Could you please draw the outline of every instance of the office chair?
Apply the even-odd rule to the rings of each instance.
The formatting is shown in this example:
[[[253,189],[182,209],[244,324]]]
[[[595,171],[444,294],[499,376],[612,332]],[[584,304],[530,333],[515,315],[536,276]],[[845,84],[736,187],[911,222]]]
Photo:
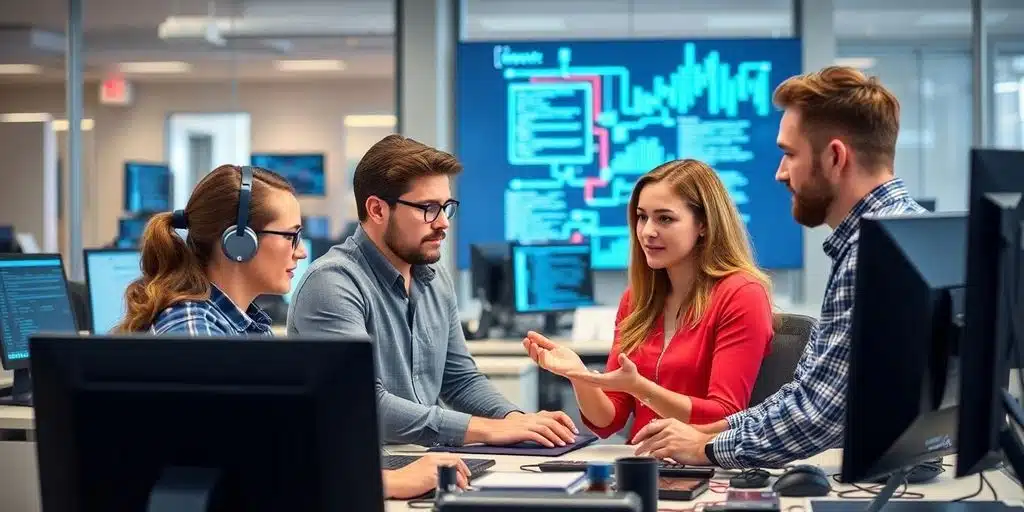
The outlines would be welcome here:
[[[792,380],[796,367],[817,321],[811,317],[795,314],[776,314],[775,319],[775,331],[771,344],[771,351],[762,362],[756,382],[752,391],[749,407],[753,407],[757,405],[780,389],[783,385]]]
[[[86,284],[78,281],[68,281],[68,290],[76,325],[81,330],[92,330],[91,322],[89,293]]]

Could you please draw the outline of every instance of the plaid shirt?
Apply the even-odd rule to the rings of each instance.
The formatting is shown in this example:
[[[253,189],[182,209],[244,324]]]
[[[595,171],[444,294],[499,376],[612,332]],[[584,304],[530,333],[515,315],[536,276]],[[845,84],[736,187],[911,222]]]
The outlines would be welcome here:
[[[724,468],[755,467],[778,467],[842,445],[844,425],[854,300],[857,245],[860,219],[867,214],[879,215],[920,212],[926,211],[910,198],[902,180],[895,178],[876,188],[855,205],[849,214],[823,244],[824,251],[833,262],[824,297],[819,322],[812,334],[795,371],[794,379],[757,406],[728,417],[729,429],[716,436],[713,442],[713,453],[717,463]]]
[[[167,308],[157,316],[150,329],[151,334],[159,335],[166,334],[177,334],[193,336],[271,336],[271,318],[255,304],[251,304],[244,313],[237,307],[228,296],[212,284],[209,298],[203,301],[181,301]]]

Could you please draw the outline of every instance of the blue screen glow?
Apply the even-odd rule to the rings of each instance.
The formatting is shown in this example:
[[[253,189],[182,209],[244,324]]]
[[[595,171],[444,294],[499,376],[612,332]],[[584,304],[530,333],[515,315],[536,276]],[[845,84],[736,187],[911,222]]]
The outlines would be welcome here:
[[[456,153],[466,168],[457,182],[461,206],[456,236],[459,268],[469,267],[469,244],[506,240],[533,243],[560,241],[590,244],[594,269],[625,269],[629,246],[626,208],[636,177],[669,160],[694,157],[714,167],[737,205],[751,235],[758,263],[765,268],[798,268],[803,265],[802,228],[792,219],[790,192],[773,178],[782,155],[775,142],[781,114],[771,103],[772,92],[785,79],[802,71],[799,39],[737,40],[654,40],[547,42],[467,42],[458,46],[456,87],[457,133]]]

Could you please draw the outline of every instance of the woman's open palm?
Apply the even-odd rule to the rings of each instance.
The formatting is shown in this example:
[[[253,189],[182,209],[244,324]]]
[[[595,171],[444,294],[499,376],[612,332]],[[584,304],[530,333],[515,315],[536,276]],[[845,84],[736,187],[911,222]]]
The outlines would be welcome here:
[[[523,341],[523,345],[529,355],[540,367],[557,375],[564,376],[570,373],[577,373],[581,371],[586,371],[586,367],[579,356],[572,350],[556,343],[538,333],[530,331]]]

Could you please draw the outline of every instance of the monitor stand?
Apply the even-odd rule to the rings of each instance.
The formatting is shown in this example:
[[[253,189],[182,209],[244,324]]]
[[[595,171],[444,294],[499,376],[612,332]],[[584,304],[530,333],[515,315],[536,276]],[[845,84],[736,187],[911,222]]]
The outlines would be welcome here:
[[[0,397],[0,405],[32,406],[32,382],[29,369],[17,369],[13,370],[13,382],[10,395]]]
[[[559,313],[544,313],[544,333],[550,333],[549,336],[555,336],[560,332],[560,328],[558,324],[559,317]]]
[[[159,479],[155,484],[150,496],[147,512],[215,512],[214,492],[221,475],[220,470],[204,468],[186,467],[169,467],[164,469]]]

